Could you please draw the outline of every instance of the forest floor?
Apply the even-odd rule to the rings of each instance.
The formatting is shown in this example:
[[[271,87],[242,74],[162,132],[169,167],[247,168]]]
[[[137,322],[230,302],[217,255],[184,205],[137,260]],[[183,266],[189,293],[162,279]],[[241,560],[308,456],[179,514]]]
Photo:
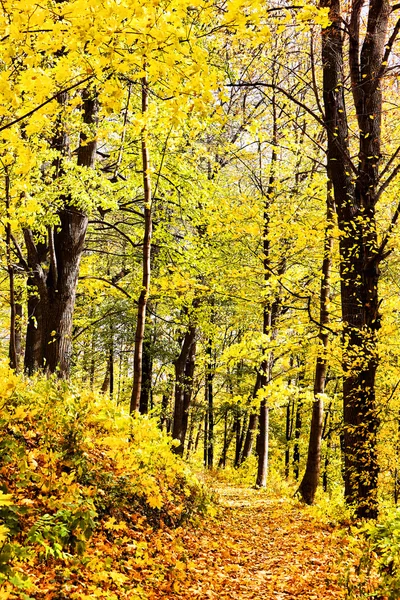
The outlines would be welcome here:
[[[265,493],[250,489],[226,486],[218,489],[221,505],[220,515],[213,522],[207,521],[206,526],[183,535],[184,561],[181,565],[180,573],[174,569],[174,577],[168,578],[149,597],[155,600],[163,599],[268,600],[337,600],[346,597],[339,583],[337,569],[344,542],[331,526],[319,523],[311,514],[309,510],[298,503],[280,498],[270,498]]]

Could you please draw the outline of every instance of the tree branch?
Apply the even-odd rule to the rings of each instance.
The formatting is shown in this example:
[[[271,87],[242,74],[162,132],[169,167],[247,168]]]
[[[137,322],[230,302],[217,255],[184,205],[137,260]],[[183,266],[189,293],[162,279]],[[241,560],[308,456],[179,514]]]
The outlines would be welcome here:
[[[60,94],[66,93],[87,82],[94,78],[94,73],[84,79],[64,89],[59,91],[55,94],[39,105],[33,109],[21,116],[0,127],[0,132],[5,130],[22,121],[31,116],[45,106],[51,102],[57,99]]]

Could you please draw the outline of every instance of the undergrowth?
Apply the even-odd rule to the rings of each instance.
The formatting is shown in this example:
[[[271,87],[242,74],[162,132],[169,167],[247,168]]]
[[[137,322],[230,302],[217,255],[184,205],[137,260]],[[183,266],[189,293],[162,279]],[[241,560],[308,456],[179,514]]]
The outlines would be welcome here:
[[[192,520],[213,509],[209,495],[183,462],[171,450],[172,440],[158,429],[154,420],[144,417],[131,418],[125,411],[103,396],[62,382],[37,377],[29,380],[17,376],[1,365],[0,415],[0,599],[32,599],[77,600],[93,598],[139,600],[147,597],[146,587],[173,576],[176,564],[184,561],[184,549],[179,546],[179,529],[186,520]]]

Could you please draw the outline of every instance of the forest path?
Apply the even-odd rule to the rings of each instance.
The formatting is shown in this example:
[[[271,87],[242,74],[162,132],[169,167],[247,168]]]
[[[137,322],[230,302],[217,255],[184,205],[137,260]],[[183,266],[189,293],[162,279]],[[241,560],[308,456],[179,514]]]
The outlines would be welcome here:
[[[182,576],[170,583],[168,587],[155,593],[153,598],[175,599],[256,600],[335,600],[344,598],[344,593],[338,584],[335,566],[340,550],[340,541],[333,535],[333,529],[326,525],[317,523],[302,506],[283,499],[269,498],[265,493],[243,488],[225,487],[218,490],[221,498],[222,509],[220,518],[212,523],[207,522],[203,530],[197,530],[197,537],[194,531],[183,538],[187,562]]]

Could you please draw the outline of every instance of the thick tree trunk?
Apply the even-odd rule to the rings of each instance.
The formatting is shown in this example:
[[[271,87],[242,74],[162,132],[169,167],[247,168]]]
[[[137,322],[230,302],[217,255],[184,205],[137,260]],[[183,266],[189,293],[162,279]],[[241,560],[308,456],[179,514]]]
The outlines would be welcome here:
[[[137,322],[135,336],[134,367],[133,384],[130,407],[130,413],[139,412],[142,381],[142,366],[143,344],[145,328],[147,304],[150,291],[151,259],[152,219],[152,200],[149,151],[147,136],[147,130],[145,126],[142,132],[141,141],[141,150],[143,174],[144,202],[144,209],[145,227],[143,243],[143,258],[142,289],[138,301]],[[149,93],[147,80],[145,76],[142,80],[142,115],[146,115],[148,108]]]
[[[321,6],[329,8],[330,26],[322,32],[323,93],[328,143],[328,160],[341,234],[339,244],[341,263],[340,268],[343,327],[343,372],[345,483],[345,495],[348,502],[355,505],[357,516],[361,518],[374,518],[378,514],[377,485],[379,468],[377,453],[377,431],[379,422],[375,399],[375,377],[378,364],[377,335],[380,323],[378,290],[379,264],[384,256],[384,246],[378,247],[375,210],[379,178],[378,165],[380,157],[382,104],[382,95],[380,83],[387,61],[385,46],[388,23],[391,8],[387,0],[373,0],[369,1],[366,34],[361,42],[361,15],[363,3],[355,0],[351,7],[349,27],[350,40],[349,63],[354,104],[357,113],[359,133],[359,163],[356,167],[350,158],[349,131],[345,104],[344,85],[343,18],[339,0],[321,0]]]
[[[320,297],[320,326],[319,337],[322,347],[316,362],[314,385],[314,395],[306,469],[298,490],[303,500],[308,504],[313,504],[319,481],[321,466],[321,448],[324,412],[323,400],[321,396],[325,391],[325,384],[328,366],[327,353],[329,341],[328,331],[326,327],[329,323],[330,278],[332,262],[333,240],[332,234],[334,213],[334,204],[332,194],[332,184],[328,180],[327,201],[327,223],[325,234]]]
[[[30,277],[38,291],[40,301],[33,307],[34,301],[29,299],[28,313],[27,348],[25,363],[27,371],[33,371],[39,358],[41,367],[48,373],[57,373],[62,379],[69,376],[72,345],[72,319],[74,308],[80,261],[82,255],[88,222],[88,216],[71,204],[70,198],[64,197],[64,207],[58,212],[59,222],[55,228],[48,227],[48,245],[44,250],[41,244],[36,244],[31,230],[24,231],[28,257],[28,264],[31,270]],[[96,160],[97,140],[88,138],[87,132],[81,132],[77,163],[81,167],[93,168]],[[60,124],[61,130],[55,135],[53,146],[59,153],[54,163],[55,177],[59,177],[63,173],[62,159],[69,154],[69,143],[68,136]],[[98,115],[98,101],[87,89],[83,95],[83,123],[92,128],[96,126]],[[50,259],[50,267],[47,274],[41,266],[48,252]],[[65,93],[59,96],[59,104],[65,104],[67,100]],[[35,326],[40,330],[36,335],[32,330]],[[36,323],[32,318],[35,313]]]
[[[60,211],[59,215],[60,223],[56,232],[49,234],[54,236],[54,252],[57,262],[57,276],[49,275],[46,283],[47,287],[47,300],[42,316],[45,335],[43,366],[48,373],[57,373],[60,377],[65,378],[69,376],[72,348],[72,321],[75,303],[80,262],[83,251],[88,221],[87,215],[71,206]]]

